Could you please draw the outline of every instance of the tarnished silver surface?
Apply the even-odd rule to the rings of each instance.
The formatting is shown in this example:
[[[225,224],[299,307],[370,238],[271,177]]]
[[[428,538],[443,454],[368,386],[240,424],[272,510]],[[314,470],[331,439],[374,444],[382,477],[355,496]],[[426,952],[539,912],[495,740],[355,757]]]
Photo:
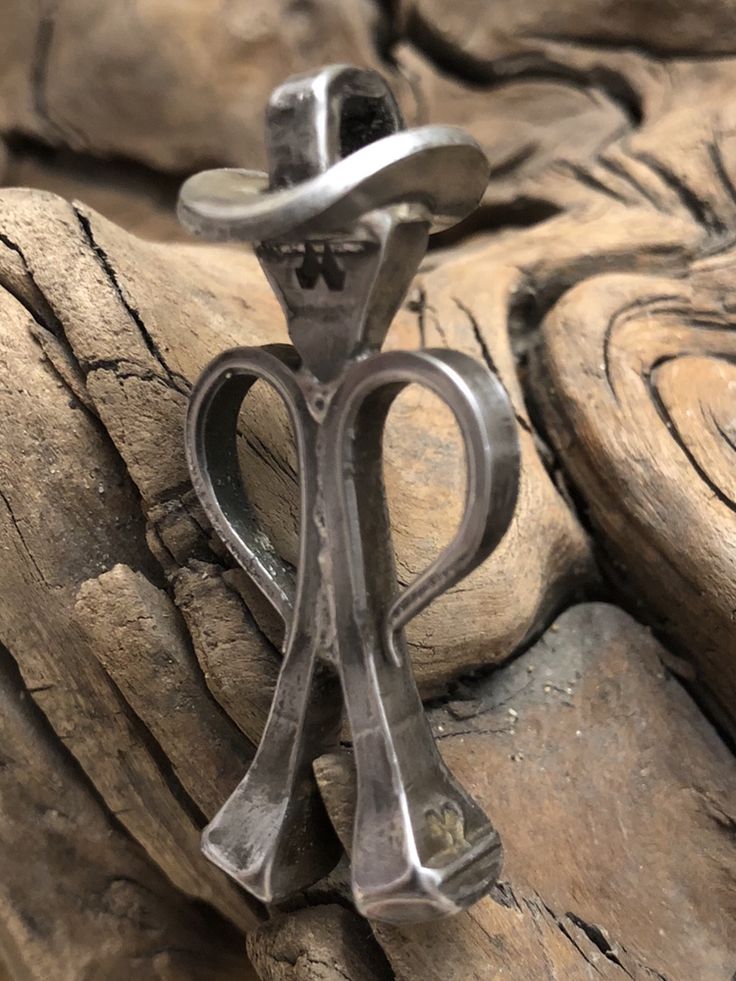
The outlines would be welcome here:
[[[448,772],[436,748],[416,689],[402,631],[408,621],[490,555],[509,525],[518,492],[519,452],[514,416],[503,386],[484,366],[457,351],[435,350],[378,353],[387,329],[424,253],[430,229],[457,222],[475,207],[485,187],[489,165],[476,143],[460,131],[440,126],[405,132],[391,92],[377,73],[334,65],[312,75],[291,78],[273,93],[266,116],[270,178],[241,171],[215,171],[197,175],[182,187],[179,216],[189,229],[212,238],[251,240],[285,311],[293,344],[229,350],[207,367],[192,392],[185,441],[193,483],[216,532],[287,622],[283,664],[263,738],[250,770],[202,835],[207,856],[263,901],[273,902],[309,885],[330,870],[340,854],[313,780],[312,760],[336,747],[344,704],[351,729],[358,784],[352,859],[353,892],[363,914],[388,921],[418,920],[455,913],[490,889],[500,869],[501,843],[484,813]],[[407,587],[398,591],[382,475],[382,434],[395,395],[412,382],[428,387],[453,410],[464,443],[467,471],[465,511],[457,535],[437,559]],[[238,415],[249,388],[259,379],[274,387],[289,411],[297,445],[301,488],[301,542],[296,576],[260,531],[243,490],[237,447]]]

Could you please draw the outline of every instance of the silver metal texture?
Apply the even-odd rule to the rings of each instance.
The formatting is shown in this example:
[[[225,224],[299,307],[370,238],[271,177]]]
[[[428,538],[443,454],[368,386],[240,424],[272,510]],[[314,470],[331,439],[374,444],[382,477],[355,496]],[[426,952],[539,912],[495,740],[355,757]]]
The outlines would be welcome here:
[[[263,902],[272,903],[306,887],[331,870],[341,853],[313,780],[312,761],[337,747],[344,706],[347,713],[357,774],[357,798],[352,853],[352,883],[356,905],[368,917],[393,922],[428,919],[457,912],[490,890],[500,870],[501,843],[484,812],[451,775],[438,753],[416,688],[403,634],[407,622],[489,556],[509,526],[518,493],[519,451],[514,413],[500,381],[484,366],[462,353],[446,350],[379,352],[386,332],[425,251],[429,232],[459,220],[475,208],[485,188],[489,165],[475,142],[461,131],[437,125],[404,132],[398,108],[382,77],[373,72],[340,65],[290,79],[272,94],[266,118],[270,177],[232,170],[205,172],[184,183],[178,212],[187,228],[211,238],[250,240],[284,309],[292,344],[228,350],[207,367],[193,389],[187,418],[186,447],[193,483],[216,532],[287,623],[283,663],[262,741],[250,769],[202,835],[205,854]],[[431,390],[452,409],[464,443],[467,473],[465,511],[455,538],[429,567],[405,588],[398,590],[382,472],[382,437],[392,401],[406,385],[417,383]],[[258,379],[270,384],[288,408],[296,443],[301,486],[299,563],[296,572],[279,557],[259,527],[244,492],[238,453],[238,417],[249,390]]]

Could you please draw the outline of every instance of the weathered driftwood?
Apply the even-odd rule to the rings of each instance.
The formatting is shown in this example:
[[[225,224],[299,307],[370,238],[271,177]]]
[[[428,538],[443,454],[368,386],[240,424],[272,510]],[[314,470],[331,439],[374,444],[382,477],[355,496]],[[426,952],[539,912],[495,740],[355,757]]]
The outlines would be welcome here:
[[[368,0],[324,1],[306,6],[253,0],[245,7],[222,0],[202,0],[184,7],[176,0],[159,0],[138,6],[98,4],[93,0],[77,0],[59,5],[10,0],[3,4],[3,31],[0,41],[0,128],[91,151],[100,156],[129,156],[168,170],[180,170],[213,159],[238,163],[247,158],[255,162],[261,154],[263,96],[282,80],[285,65],[292,71],[312,69],[315,64],[343,61],[362,64],[377,61],[371,41],[375,13]]]
[[[374,941],[369,925],[354,913],[338,905],[327,904],[314,908],[305,908],[277,918],[249,937],[248,949],[252,962],[262,981],[290,981],[295,978],[315,981],[391,981],[393,974],[387,960]]]
[[[501,207],[482,212],[472,225],[524,224],[554,209],[519,192],[519,181],[561,165],[575,170],[629,128],[630,106],[606,73],[584,68],[572,72],[550,59],[508,70],[509,77],[521,76],[523,84],[488,90],[504,78],[504,71],[474,57],[465,65],[454,63],[452,48],[439,46],[419,13],[391,2],[317,0],[308,4],[251,2],[246,12],[222,0],[206,0],[185,10],[174,0],[163,0],[137,8],[93,4],[88,0],[35,6],[14,0],[5,5],[0,70],[0,133],[9,132],[13,145],[8,182],[43,187],[80,198],[140,233],[162,238],[179,237],[175,225],[162,207],[160,187],[152,181],[148,192],[118,168],[113,187],[100,186],[95,162],[85,158],[83,173],[74,175],[65,159],[51,168],[28,154],[27,139],[102,157],[122,157],[167,171],[184,173],[210,161],[250,167],[263,166],[262,110],[271,89],[289,73],[335,60],[380,68],[389,78],[409,124],[438,121],[464,125],[482,143],[493,163],[488,201]]]
[[[686,279],[635,275],[601,276],[570,292],[545,322],[539,360],[538,397],[551,434],[587,504],[589,516],[606,541],[614,578],[692,654],[695,663],[690,676],[733,732],[736,727],[736,337],[729,295],[736,267],[736,255],[729,249],[693,263]]]
[[[160,174],[131,162],[112,162],[78,154],[65,148],[51,148],[36,143],[26,142],[6,154],[5,166],[0,160],[0,182],[10,187],[42,188],[70,200],[79,200],[142,238],[158,241],[191,241],[176,217],[176,196],[180,182],[177,177]]]
[[[42,978],[122,981],[134,974],[146,978],[206,980],[215,977],[243,979],[242,947],[236,935],[210,922],[148,862],[138,846],[122,830],[89,785],[89,781],[47,724],[5,654],[0,665],[0,947],[9,974],[0,977],[12,979]]]
[[[736,775],[730,753],[661,661],[662,649],[647,631],[620,610],[600,603],[568,609],[529,652],[487,679],[464,685],[462,697],[433,710],[430,717],[445,760],[491,813],[506,846],[503,878],[493,895],[446,923],[399,928],[373,927],[399,981],[477,981],[508,977],[524,981],[544,978],[587,979],[728,979],[732,974],[736,941],[733,880],[736,858],[732,829],[736,804]],[[349,845],[355,789],[349,753],[316,761],[318,781],[336,827]],[[295,964],[288,981],[314,978],[308,969]],[[272,925],[264,935],[263,948],[274,948]],[[258,932],[248,940],[251,952],[262,949]]]
[[[219,545],[212,551],[202,512],[189,487],[181,436],[188,387],[206,362],[225,346],[271,341],[284,337],[283,319],[253,258],[230,251],[153,245],[135,240],[92,213],[44,195],[8,191],[2,224],[12,262],[27,264],[26,289],[40,292],[55,321],[36,325],[53,360],[67,372],[84,373],[83,393],[108,433],[141,496],[148,523],[148,541],[168,574],[183,586],[180,570],[194,560],[227,562]],[[409,629],[409,641],[420,681],[429,692],[460,671],[503,658],[542,624],[553,608],[592,574],[585,536],[542,466],[524,412],[505,333],[479,335],[473,310],[455,295],[463,286],[457,278],[450,288],[438,287],[439,320],[420,298],[392,330],[388,345],[418,346],[421,342],[457,345],[497,366],[518,404],[524,454],[522,497],[510,533],[494,557]],[[427,564],[453,532],[462,502],[463,478],[452,421],[439,404],[410,390],[398,405],[388,432],[386,481],[393,510],[400,575],[407,580]],[[284,414],[277,428],[272,415],[250,411],[243,443],[247,488],[279,551],[295,562],[298,530],[297,484],[292,447]],[[189,626],[201,644],[206,640],[193,621],[207,613],[189,602]],[[274,633],[275,623],[252,606],[265,631]],[[59,277],[57,269],[74,269],[71,277]],[[58,340],[65,342],[63,363]]]
[[[254,925],[258,912],[198,851],[198,829],[245,769],[262,726],[278,664],[278,623],[255,599],[211,535],[189,486],[182,452],[181,429],[190,381],[222,346],[278,339],[284,327],[252,258],[230,251],[142,244],[88,211],[47,195],[9,190],[3,196],[0,259],[3,313],[3,393],[6,427],[0,464],[4,505],[2,533],[6,551],[0,629],[32,697],[124,827],[181,890],[206,900],[243,928]],[[416,623],[410,639],[418,675],[426,690],[439,691],[456,672],[507,657],[592,571],[585,537],[546,473],[531,435],[524,431],[524,492],[509,542],[487,566],[445,600],[443,610]],[[452,430],[440,408],[412,395],[400,405],[389,438],[387,477],[403,575],[413,575],[451,535],[462,493]],[[251,410],[243,446],[248,488],[284,556],[294,559],[297,532],[296,481],[286,425],[275,427]],[[483,346],[461,301],[445,324],[453,342],[483,357]],[[422,304],[412,304],[391,343],[421,343]],[[496,355],[502,375],[512,367],[501,337]],[[164,580],[146,542],[168,577],[172,598],[161,590]],[[515,562],[519,552],[527,557],[525,569]],[[440,493],[427,494],[430,478]]]
[[[11,146],[5,177],[83,198],[142,236],[173,239],[172,178],[67,154],[113,155],[166,171],[187,171],[205,161],[261,166],[262,108],[271,87],[287,73],[330,59],[384,67],[410,121],[456,121],[477,135],[493,164],[483,209],[431,252],[389,338],[389,346],[458,346],[497,369],[514,402],[523,446],[522,494],[514,526],[491,562],[411,626],[409,647],[424,693],[443,696],[432,715],[449,763],[485,803],[505,838],[506,876],[494,896],[446,926],[371,932],[347,906],[343,869],[260,927],[264,913],[199,857],[198,830],[245,768],[262,728],[278,666],[281,625],[213,537],[189,487],[180,430],[190,384],[208,359],[227,346],[283,339],[283,319],[252,257],[230,250],[142,243],[84,206],[25,191],[0,194],[0,545],[3,741],[12,765],[0,769],[1,947],[14,977],[229,977],[241,942],[220,917],[249,932],[248,949],[261,977],[277,981],[604,978],[728,981],[736,964],[732,759],[658,659],[684,675],[732,732],[736,674],[732,271],[735,212],[733,9],[728,3],[617,5],[495,4],[474,0],[232,5],[216,0],[195,4],[14,3],[6,4],[0,41],[0,130]],[[387,441],[386,473],[401,579],[415,575],[453,532],[463,492],[453,423],[431,398],[409,389],[396,408]],[[294,562],[298,527],[295,463],[286,420],[266,394],[257,390],[243,420],[242,455],[247,487],[280,553]],[[661,629],[671,650],[659,646],[619,611],[596,605],[569,610],[532,650],[485,681],[456,681],[464,671],[501,664],[533,640],[578,593],[600,589],[590,538],[614,596]],[[324,758],[317,769],[334,821],[345,835],[353,799],[346,761]],[[29,872],[21,842],[40,813],[40,862]],[[203,917],[187,897],[202,899],[219,913]],[[45,159],[28,139],[62,148]]]
[[[202,681],[187,633],[178,611],[166,593],[127,566],[117,565],[111,571],[83,584],[78,595],[75,612],[91,643],[96,655],[134,713],[146,722],[152,736],[170,762],[179,781],[203,814],[212,815],[242,776],[253,758],[252,746],[209,694]]]
[[[153,576],[157,575],[145,545],[143,524],[132,484],[96,418],[51,368],[33,335],[38,323],[8,290],[0,292],[2,323],[0,370],[3,409],[2,518],[0,525],[2,603],[2,640],[16,660],[30,695],[48,718],[59,739],[76,758],[112,812],[182,890],[212,902],[220,911],[245,927],[255,922],[251,905],[211,867],[198,852],[198,816],[141,719],[136,715],[96,656],[94,643],[73,613],[77,590],[86,578],[95,577],[118,559]]]

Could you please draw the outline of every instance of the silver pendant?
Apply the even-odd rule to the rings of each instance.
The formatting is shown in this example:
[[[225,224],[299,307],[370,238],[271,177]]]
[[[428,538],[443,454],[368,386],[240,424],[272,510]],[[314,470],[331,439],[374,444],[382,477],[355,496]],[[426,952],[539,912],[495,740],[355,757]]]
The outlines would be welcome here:
[[[440,594],[458,582],[491,553],[509,526],[518,493],[519,449],[514,414],[501,383],[486,367],[461,353],[444,349],[379,353],[381,344],[426,249],[429,232],[457,223],[476,207],[487,183],[488,161],[473,139],[455,128],[435,125],[406,131],[393,96],[378,73],[346,66],[336,66],[289,79],[272,94],[266,114],[270,176],[242,170],[214,170],[192,176],[180,191],[179,215],[187,228],[210,239],[253,241],[263,269],[284,308],[292,344],[228,350],[207,367],[191,392],[185,444],[194,487],[218,535],[282,616],[287,626],[283,663],[263,737],[250,770],[203,833],[204,854],[262,901],[270,904],[308,886],[330,871],[340,854],[311,774],[313,759],[337,747],[344,704],[350,727],[358,778],[352,858],[354,903],[366,917],[393,922],[423,920],[455,913],[487,893],[501,870],[500,838],[477,803],[453,778],[438,753],[415,684],[403,634],[406,624]],[[434,562],[402,591],[397,586],[382,476],[382,433],[394,397],[410,382],[428,387],[452,409],[464,443],[467,472],[466,506],[458,534]],[[269,383],[287,405],[297,445],[301,488],[300,557],[296,573],[282,561],[258,527],[242,486],[236,446],[237,417],[247,392],[257,379]]]

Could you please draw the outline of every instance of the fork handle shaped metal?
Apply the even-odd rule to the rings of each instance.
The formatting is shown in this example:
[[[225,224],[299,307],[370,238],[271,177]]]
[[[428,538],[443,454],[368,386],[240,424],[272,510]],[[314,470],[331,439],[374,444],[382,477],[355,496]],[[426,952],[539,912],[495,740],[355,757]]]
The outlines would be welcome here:
[[[187,454],[193,482],[212,524],[235,557],[282,612],[288,628],[284,659],[264,732],[252,766],[202,834],[204,854],[262,901],[269,904],[302,889],[329,872],[338,860],[340,848],[317,791],[312,772],[313,758],[336,747],[342,713],[342,701],[335,667],[326,658],[325,623],[320,631],[320,593],[314,590],[321,581],[318,559],[320,549],[315,429],[294,371],[300,364],[293,347],[275,344],[267,348],[242,348],[225,352],[205,370],[192,393],[187,422]],[[258,527],[243,488],[237,449],[238,417],[247,392],[258,379],[266,382],[279,394],[290,414],[297,446],[301,488],[301,525],[300,574],[296,584]]]
[[[375,355],[351,365],[338,385],[318,427],[307,407],[308,378],[299,372],[292,348],[276,347],[228,351],[206,370],[192,395],[188,421],[188,455],[194,483],[215,529],[264,591],[283,598],[289,629],[282,669],[259,750],[247,774],[205,830],[202,843],[207,856],[263,901],[273,902],[309,885],[333,866],[339,854],[312,779],[312,760],[336,746],[343,699],[353,733],[358,786],[353,863],[354,895],[364,913],[385,920],[428,918],[458,911],[485,893],[496,877],[500,861],[499,839],[482,810],[451,776],[438,754],[422,707],[403,640],[403,624],[488,556],[504,533],[513,511],[517,488],[518,447],[512,410],[500,383],[480,364],[457,352],[397,352]],[[394,396],[411,381],[428,386],[453,409],[465,444],[468,475],[464,516],[458,534],[431,566],[396,597],[394,561],[382,481],[382,432]],[[272,384],[291,413],[299,460],[301,488],[301,550],[296,590],[258,531],[243,490],[237,454],[237,419],[243,399],[257,378]]]
[[[485,367],[459,352],[427,351],[384,353],[352,367],[344,378],[324,432],[327,447],[326,470],[336,501],[333,547],[348,573],[335,581],[336,628],[343,692],[352,732],[357,776],[357,802],[352,855],[353,893],[360,910],[368,917],[397,922],[445,916],[466,907],[488,891],[497,877],[501,861],[500,839],[482,809],[452,777],[438,752],[418,694],[403,637],[403,625],[434,598],[472,570],[494,549],[510,522],[517,494],[519,448],[511,405],[500,383]],[[393,554],[382,480],[382,434],[389,407],[400,390],[412,381],[427,386],[453,410],[465,444],[467,471],[465,512],[456,537],[429,568],[396,598]]]

